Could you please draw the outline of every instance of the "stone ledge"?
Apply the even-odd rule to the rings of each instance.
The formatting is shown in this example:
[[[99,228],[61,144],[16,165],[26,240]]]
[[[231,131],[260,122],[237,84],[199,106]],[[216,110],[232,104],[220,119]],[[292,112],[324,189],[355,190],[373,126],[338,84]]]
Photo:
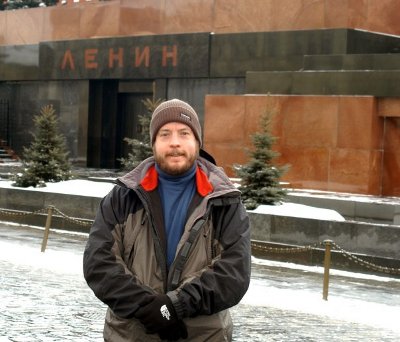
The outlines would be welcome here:
[[[391,200],[390,198],[385,198],[366,196],[357,196],[349,194],[325,196],[327,195],[320,196],[307,193],[302,194],[299,192],[295,193],[290,191],[286,197],[287,202],[303,204],[315,207],[335,210],[348,220],[363,221],[368,221],[378,223],[400,225],[400,221],[396,221],[396,216],[400,216],[400,198]]]
[[[339,70],[335,71],[250,71],[246,73],[246,94],[266,94],[305,95],[366,95],[382,97],[393,97],[400,96],[400,70],[382,71],[350,71]]]
[[[330,221],[263,214],[250,213],[249,214],[252,227],[252,239],[271,242],[289,244],[300,246],[307,246],[317,244],[327,239],[334,241],[339,246],[349,252],[396,259],[400,259],[400,227],[391,225],[371,223],[364,223],[353,221]]]
[[[63,213],[71,217],[93,220],[100,202],[102,198],[76,195],[72,195],[46,192],[32,191],[25,189],[20,189],[0,188],[0,208],[12,210],[17,210],[29,212],[33,212],[47,207],[51,205],[55,207]]]

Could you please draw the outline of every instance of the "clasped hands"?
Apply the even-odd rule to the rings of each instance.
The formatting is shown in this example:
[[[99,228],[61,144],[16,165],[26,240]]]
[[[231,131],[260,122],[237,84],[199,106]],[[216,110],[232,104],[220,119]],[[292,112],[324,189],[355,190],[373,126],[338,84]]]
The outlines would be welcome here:
[[[154,295],[147,304],[141,307],[136,311],[135,316],[144,326],[147,334],[153,334],[157,333],[162,340],[171,340],[175,341],[181,338],[186,339],[188,335],[186,326],[182,320],[178,319],[172,303],[169,297],[163,293],[158,295]]]

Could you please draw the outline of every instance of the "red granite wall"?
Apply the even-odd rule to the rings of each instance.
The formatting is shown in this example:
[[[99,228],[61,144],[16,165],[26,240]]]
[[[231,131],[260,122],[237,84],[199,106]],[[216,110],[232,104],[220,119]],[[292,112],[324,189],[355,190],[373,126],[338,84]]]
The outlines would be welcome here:
[[[389,106],[380,103],[378,99],[368,96],[290,96],[284,95],[262,96],[245,95],[241,96],[211,96],[206,96],[205,107],[204,137],[205,147],[217,160],[231,176],[235,175],[232,168],[234,163],[246,163],[247,157],[243,147],[251,147],[250,135],[257,130],[260,115],[268,108],[276,110],[272,123],[271,131],[278,139],[274,147],[281,155],[277,163],[290,165],[289,171],[281,180],[289,182],[291,187],[376,195],[400,196],[400,154],[396,148],[400,142],[400,118],[383,110]]]
[[[400,11],[400,0],[315,0],[311,1],[299,0],[131,0],[112,0],[110,1],[94,1],[55,6],[46,8],[22,9],[14,11],[0,11],[0,45],[36,44],[41,41],[73,39],[112,36],[140,35],[199,32],[214,32],[219,33],[238,32],[274,31],[331,28],[356,28],[371,31],[400,35],[400,21],[397,16]]]

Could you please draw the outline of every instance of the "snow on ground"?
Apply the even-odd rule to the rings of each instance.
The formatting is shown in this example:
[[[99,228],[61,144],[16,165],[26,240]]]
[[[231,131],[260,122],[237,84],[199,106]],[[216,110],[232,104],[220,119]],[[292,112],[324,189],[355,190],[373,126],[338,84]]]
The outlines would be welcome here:
[[[74,179],[76,180],[71,180],[54,183],[46,183],[46,187],[36,187],[38,188],[30,187],[26,188],[16,187],[12,186],[12,181],[0,181],[0,187],[5,188],[43,192],[58,193],[62,193],[72,195],[86,196],[93,197],[103,197],[113,188],[114,184],[110,182],[103,182],[86,180],[78,179]]]
[[[382,196],[378,196],[361,194],[343,193],[327,191],[320,190],[300,189],[293,189],[289,192],[291,196],[307,196],[317,198],[335,198],[336,200],[351,201],[367,203],[394,204],[400,204],[400,197]]]
[[[27,188],[19,188],[13,187],[11,181],[0,181],[0,187],[5,188],[12,188],[22,190],[26,190],[42,192],[61,193],[72,195],[95,197],[104,197],[114,186],[110,178],[110,182],[76,179],[54,183],[47,183],[47,187],[35,188],[31,187]],[[273,206],[269,205],[261,205],[256,209],[250,212],[261,213],[272,215],[288,216],[295,217],[340,221],[346,220],[337,212],[333,210],[313,207],[300,204],[290,203],[281,203],[283,204]]]
[[[284,203],[276,205],[262,205],[258,206],[255,210],[249,212],[282,216],[286,216],[304,218],[309,218],[322,220],[339,221],[345,221],[344,217],[334,210],[314,207],[301,204],[291,203]]]

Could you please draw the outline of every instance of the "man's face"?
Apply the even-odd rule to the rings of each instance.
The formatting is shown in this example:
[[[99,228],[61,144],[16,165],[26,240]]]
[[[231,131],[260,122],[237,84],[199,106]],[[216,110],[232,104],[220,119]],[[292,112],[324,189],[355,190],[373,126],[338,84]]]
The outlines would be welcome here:
[[[153,147],[153,151],[156,162],[163,171],[171,175],[179,175],[184,173],[190,169],[194,163],[199,153],[199,144],[193,132],[189,126],[179,122],[171,122],[162,126],[157,133]]]

